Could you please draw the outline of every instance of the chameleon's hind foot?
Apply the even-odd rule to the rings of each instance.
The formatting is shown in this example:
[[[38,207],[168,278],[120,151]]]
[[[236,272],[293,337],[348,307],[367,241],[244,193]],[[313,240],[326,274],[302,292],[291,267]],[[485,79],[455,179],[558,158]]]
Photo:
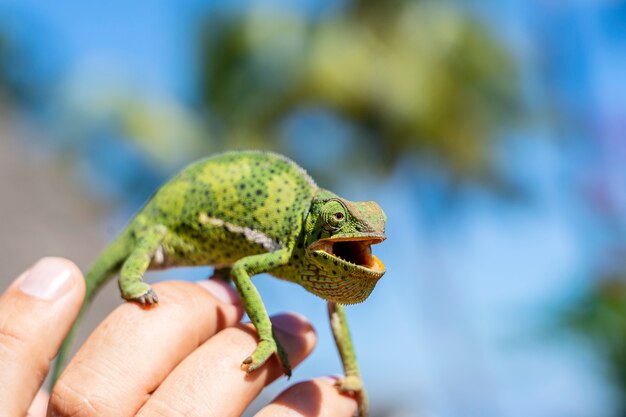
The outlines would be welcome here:
[[[125,299],[129,301],[134,301],[139,303],[143,306],[147,305],[149,306],[154,304],[158,304],[158,297],[155,291],[147,284],[142,282],[140,290],[144,291],[138,291],[133,294],[134,295],[124,296]]]
[[[289,377],[291,376],[291,368],[285,351],[277,340],[273,339],[274,340],[261,340],[258,344],[253,354],[244,360],[241,366],[243,370],[245,370],[248,375],[262,366],[271,356],[272,354],[276,354],[283,371],[283,373]]]
[[[363,390],[363,384],[360,377],[352,375],[340,379],[334,384],[339,390],[340,392],[345,393],[354,393]]]
[[[359,417],[367,417],[369,413],[369,401],[367,393],[364,388],[361,378],[359,376],[351,375],[340,379],[334,384],[340,392],[354,396],[358,403]]]

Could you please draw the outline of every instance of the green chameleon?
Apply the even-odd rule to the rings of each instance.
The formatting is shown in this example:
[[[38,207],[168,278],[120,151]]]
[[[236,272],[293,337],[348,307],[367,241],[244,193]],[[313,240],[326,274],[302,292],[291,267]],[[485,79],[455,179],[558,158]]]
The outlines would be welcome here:
[[[212,265],[216,268],[214,276],[229,276],[235,284],[247,313],[258,332],[259,342],[253,353],[243,361],[242,367],[248,374],[258,369],[275,353],[285,374],[290,376],[291,370],[287,356],[273,332],[271,323],[261,298],[251,280],[252,276],[266,272],[276,277],[296,283],[327,301],[331,327],[342,361],[346,376],[337,383],[338,390],[356,395],[362,417],[368,414],[368,399],[362,383],[347,324],[343,305],[363,302],[386,271],[382,262],[372,254],[371,245],[384,241],[386,216],[376,202],[351,202],[317,186],[304,170],[286,157],[273,153],[253,151],[240,151],[221,154],[190,165],[161,187],[114,242],[106,248],[86,275],[86,299],[81,311],[81,317],[97,291],[114,273],[119,272],[119,288],[124,299],[150,305],[158,303],[157,295],[142,278],[146,270],[176,266]],[[53,384],[61,374],[79,319],[61,347],[53,373]]]

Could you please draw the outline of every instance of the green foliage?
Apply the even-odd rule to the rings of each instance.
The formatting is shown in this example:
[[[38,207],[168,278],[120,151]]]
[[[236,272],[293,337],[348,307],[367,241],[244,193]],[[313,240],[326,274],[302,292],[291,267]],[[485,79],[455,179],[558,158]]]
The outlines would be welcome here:
[[[7,92],[7,77],[5,73],[6,71],[6,63],[8,52],[8,41],[5,35],[0,31],[0,103],[5,100],[5,96]]]
[[[479,23],[447,4],[396,0],[392,8],[385,2],[359,1],[344,10],[318,20],[312,20],[297,11],[253,9],[241,14],[213,16],[207,22],[200,40],[202,56],[202,91],[207,111],[220,127],[213,132],[224,147],[280,147],[276,128],[295,111],[313,105],[334,111],[357,127],[356,147],[363,151],[344,156],[357,159],[356,164],[388,170],[407,152],[433,158],[459,176],[487,176],[491,174],[489,156],[491,141],[497,137],[497,129],[514,118],[517,107],[517,97],[514,66],[506,52]]]
[[[564,322],[567,327],[583,337],[597,351],[608,365],[608,370],[620,392],[624,407],[626,410],[626,277],[617,275],[600,280],[583,299],[579,300],[568,313],[564,314]]]

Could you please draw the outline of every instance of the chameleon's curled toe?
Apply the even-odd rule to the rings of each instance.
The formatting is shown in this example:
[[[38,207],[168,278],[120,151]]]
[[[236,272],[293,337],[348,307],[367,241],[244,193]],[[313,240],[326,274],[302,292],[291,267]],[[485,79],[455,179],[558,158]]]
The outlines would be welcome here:
[[[289,377],[291,376],[291,368],[286,353],[280,344],[274,340],[261,340],[258,344],[253,354],[245,359],[242,363],[241,367],[248,375],[259,368],[270,358],[272,354],[276,354],[283,371],[283,373]]]
[[[158,297],[155,291],[151,288],[145,293],[137,297],[132,298],[131,301],[135,301],[139,302],[142,306],[149,305],[158,304]]]
[[[350,375],[338,380],[335,385],[339,391],[344,394],[348,394],[355,397],[358,403],[358,417],[367,417],[369,413],[369,400],[360,376]]]
[[[335,384],[339,391],[343,393],[354,393],[363,390],[363,384],[361,379],[359,376],[352,375],[339,379]]]
[[[276,354],[284,374],[289,378],[291,377],[292,373],[290,364],[286,353],[280,343],[277,340],[277,350]]]
[[[347,394],[353,396],[359,404],[359,417],[367,417],[369,413],[369,400],[360,376],[354,375],[349,375],[345,377],[338,379],[335,385],[341,394]]]

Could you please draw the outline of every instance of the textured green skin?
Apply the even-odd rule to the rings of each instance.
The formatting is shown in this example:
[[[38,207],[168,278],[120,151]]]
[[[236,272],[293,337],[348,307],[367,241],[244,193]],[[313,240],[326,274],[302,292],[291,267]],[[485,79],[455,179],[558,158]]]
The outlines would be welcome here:
[[[273,334],[270,321],[261,299],[249,277],[264,272],[301,285],[309,291],[329,301],[329,316],[346,375],[338,384],[340,390],[355,393],[360,401],[361,415],[367,415],[367,397],[362,385],[342,305],[360,302],[367,298],[384,271],[374,271],[344,261],[322,251],[312,249],[311,245],[328,238],[372,238],[383,241],[386,216],[375,202],[354,203],[340,198],[329,191],[319,188],[304,170],[288,159],[277,154],[251,151],[223,153],[190,165],[161,187],[116,240],[101,255],[86,276],[87,295],[82,314],[97,290],[111,275],[120,270],[119,285],[123,298],[150,304],[158,301],[150,286],[141,280],[146,269],[176,266],[211,265],[222,270],[227,269],[240,294],[247,313],[259,333],[259,343],[255,351],[242,363],[248,373],[260,367],[272,354],[276,354],[286,374],[290,376],[290,367],[286,355]],[[61,349],[52,380],[59,378],[77,322]],[[340,211],[341,221],[333,218]]]

